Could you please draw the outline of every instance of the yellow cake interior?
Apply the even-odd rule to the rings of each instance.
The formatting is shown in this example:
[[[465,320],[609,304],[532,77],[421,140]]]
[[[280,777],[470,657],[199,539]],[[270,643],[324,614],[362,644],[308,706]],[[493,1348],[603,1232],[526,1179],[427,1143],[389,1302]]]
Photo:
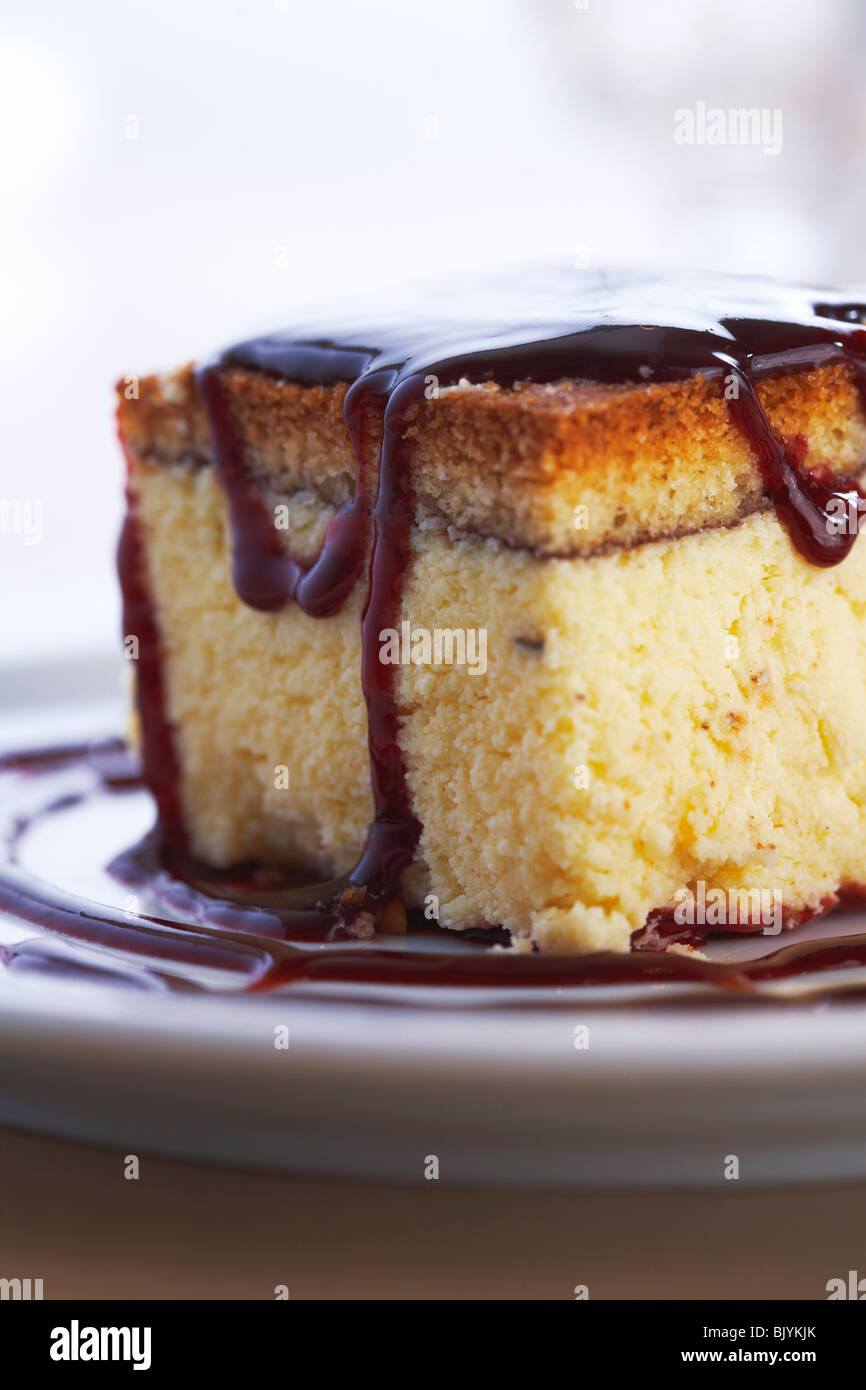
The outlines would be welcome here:
[[[586,557],[548,558],[432,525],[416,527],[400,617],[415,629],[485,632],[485,670],[472,673],[468,665],[398,665],[397,697],[412,806],[423,826],[418,860],[405,881],[411,903],[434,903],[443,926],[501,924],[548,951],[628,950],[631,933],[688,886],[761,889],[780,895],[787,909],[814,907],[841,885],[866,881],[866,720],[866,549],[861,542],[836,568],[814,568],[799,555],[772,511],[760,511],[734,525]],[[373,811],[360,674],[360,622],[365,587],[360,583],[340,614],[310,619],[293,603],[274,615],[245,608],[231,585],[227,504],[210,468],[136,461],[131,476],[145,538],[149,579],[162,638],[167,699],[181,766],[181,799],[193,851],[217,866],[248,860],[304,862],[328,874],[352,868]],[[330,509],[306,492],[288,495],[291,551],[312,554]]]

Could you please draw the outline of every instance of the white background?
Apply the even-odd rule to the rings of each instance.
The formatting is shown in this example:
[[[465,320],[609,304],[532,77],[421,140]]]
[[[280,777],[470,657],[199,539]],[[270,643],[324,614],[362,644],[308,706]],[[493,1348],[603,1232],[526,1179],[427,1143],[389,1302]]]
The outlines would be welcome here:
[[[866,6],[856,0],[588,0],[315,0],[3,0],[0,10],[0,498],[37,500],[45,513],[42,544],[0,534],[0,661],[19,664],[33,654],[104,651],[114,639],[117,618],[112,555],[121,507],[122,466],[112,430],[112,382],[124,372],[170,367],[266,323],[286,322],[313,305],[388,292],[451,270],[488,269],[555,254],[597,263],[630,260],[735,268],[831,282],[865,279]],[[675,111],[697,104],[782,109],[783,147],[775,157],[756,147],[685,147],[674,142]]]

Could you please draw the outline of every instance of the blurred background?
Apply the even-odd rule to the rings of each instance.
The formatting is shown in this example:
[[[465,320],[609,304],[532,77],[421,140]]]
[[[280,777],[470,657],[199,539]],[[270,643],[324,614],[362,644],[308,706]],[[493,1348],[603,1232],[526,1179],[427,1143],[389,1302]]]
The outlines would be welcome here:
[[[112,384],[121,374],[170,367],[270,322],[289,321],[316,305],[384,293],[452,271],[487,270],[548,256],[567,257],[578,267],[625,261],[712,266],[828,282],[866,280],[863,207],[866,184],[866,4],[852,0],[437,0],[328,0],[2,0],[0,11],[0,277],[3,430],[0,457],[0,662],[7,671],[35,659],[106,658],[118,631],[112,553],[121,511],[122,469],[112,424]],[[733,107],[764,112],[765,136],[747,143],[713,143],[706,113]]]

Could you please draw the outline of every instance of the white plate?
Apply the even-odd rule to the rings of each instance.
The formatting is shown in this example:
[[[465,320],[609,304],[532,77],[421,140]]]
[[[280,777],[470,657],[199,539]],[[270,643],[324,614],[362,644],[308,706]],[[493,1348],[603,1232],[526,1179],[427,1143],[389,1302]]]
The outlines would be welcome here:
[[[127,1154],[150,1150],[320,1174],[422,1181],[430,1156],[436,1155],[442,1180],[498,1185],[718,1185],[732,1156],[738,1159],[740,1180],[755,1184],[862,1177],[866,1166],[866,1006],[840,998],[816,1004],[791,999],[737,1005],[711,1000],[669,1005],[657,986],[649,987],[649,1004],[599,1004],[597,991],[551,1005],[419,1001],[410,1006],[286,995],[183,997],[0,971],[0,1122],[115,1145]],[[37,672],[26,704],[0,709],[0,747],[102,735],[121,727],[120,700],[86,701],[59,709],[50,699],[57,672],[51,672],[50,690]],[[56,877],[73,889],[88,853],[70,839],[57,854]],[[134,793],[116,818],[117,848],[137,830],[147,810]],[[832,920],[832,935],[863,928],[856,918]],[[7,919],[0,924],[8,938],[32,932]],[[289,1049],[275,1047],[275,1029],[289,1027]],[[577,1027],[588,1027],[588,1048],[574,1047]]]

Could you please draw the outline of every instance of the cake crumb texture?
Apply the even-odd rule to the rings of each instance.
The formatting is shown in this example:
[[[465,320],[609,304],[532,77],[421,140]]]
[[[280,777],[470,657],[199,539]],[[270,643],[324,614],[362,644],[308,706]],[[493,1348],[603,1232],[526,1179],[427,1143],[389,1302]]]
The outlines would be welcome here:
[[[423,823],[419,857],[405,884],[411,904],[435,895],[442,925],[456,928],[501,923],[546,951],[627,950],[631,934],[681,889],[695,885],[777,892],[788,908],[816,908],[842,884],[866,881],[866,720],[866,549],[858,543],[843,564],[822,570],[802,560],[772,512],[757,512],[736,525],[585,558],[552,559],[439,529],[415,529],[400,618],[419,628],[485,631],[486,671],[472,675],[466,665],[396,667],[400,736],[414,812]],[[182,802],[195,851],[214,864],[295,859],[328,873],[348,871],[358,856],[373,812],[360,675],[361,583],[340,614],[310,619],[291,603],[278,614],[255,613],[239,602],[232,586],[226,501],[210,469],[133,460],[132,478],[147,542],[150,576],[163,641],[168,703],[180,757]],[[303,492],[291,546],[308,551],[330,510]],[[288,769],[288,788],[274,784],[278,767]]]

